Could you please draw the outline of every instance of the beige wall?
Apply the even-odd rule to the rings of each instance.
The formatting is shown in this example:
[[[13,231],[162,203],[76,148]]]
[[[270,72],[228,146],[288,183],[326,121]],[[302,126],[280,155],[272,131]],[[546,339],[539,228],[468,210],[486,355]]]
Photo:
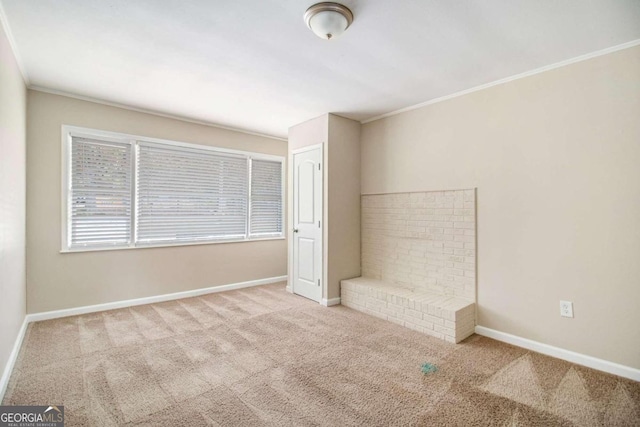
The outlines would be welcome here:
[[[132,134],[286,156],[287,142],[132,111],[31,90],[28,94],[27,191],[27,312],[32,313],[137,298],[286,275],[286,240],[232,243],[61,254],[61,128],[63,124]]]
[[[26,170],[25,151],[26,87],[3,29],[0,24],[0,374],[4,369],[25,316],[26,303],[25,290],[25,188]]]
[[[327,178],[328,198],[325,208],[327,212],[326,219],[327,223],[326,254],[328,269],[326,275],[328,283],[326,299],[340,298],[340,280],[360,276],[360,244],[360,134],[361,126],[358,122],[330,114],[328,120],[328,157],[329,161]]]
[[[288,139],[289,145],[289,152],[291,152],[301,148],[326,142],[328,137],[328,131],[329,115],[327,114],[309,120],[294,126],[289,129]]]
[[[366,124],[362,130],[362,193],[438,190],[477,187],[478,275],[479,325],[640,369],[640,180],[640,47],[634,47]],[[574,301],[575,319],[559,317],[559,299]]]

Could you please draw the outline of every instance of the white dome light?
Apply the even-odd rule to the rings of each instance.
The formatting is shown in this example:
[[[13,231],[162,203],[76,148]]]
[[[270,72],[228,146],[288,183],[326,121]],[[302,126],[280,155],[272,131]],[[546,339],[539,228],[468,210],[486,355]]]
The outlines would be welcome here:
[[[353,13],[346,7],[338,3],[326,2],[322,2],[309,7],[305,13],[304,18],[307,25],[318,37],[329,40],[339,37],[350,25],[353,20]]]

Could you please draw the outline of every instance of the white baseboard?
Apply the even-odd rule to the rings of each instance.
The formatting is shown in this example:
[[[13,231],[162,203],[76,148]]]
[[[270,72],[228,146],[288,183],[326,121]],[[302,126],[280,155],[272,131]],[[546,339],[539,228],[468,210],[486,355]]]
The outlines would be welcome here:
[[[324,306],[330,307],[331,306],[340,305],[341,303],[341,298],[339,297],[335,298],[327,299],[323,298],[320,303],[320,304]]]
[[[73,308],[30,314],[26,315],[26,322],[32,322],[53,319],[83,314],[148,304],[198,296],[208,294],[274,283],[282,282],[287,280],[287,276],[274,277],[230,284],[162,295],[119,301],[108,303]]]
[[[475,326],[475,334],[487,337],[523,348],[581,365],[598,370],[634,380],[635,381],[640,381],[640,369],[630,367],[590,356],[546,344],[502,332],[481,326]]]
[[[16,361],[27,329],[28,321],[26,316],[22,324],[17,336],[13,347],[4,369],[2,376],[0,379],[0,404],[4,397],[9,381],[12,372]]]

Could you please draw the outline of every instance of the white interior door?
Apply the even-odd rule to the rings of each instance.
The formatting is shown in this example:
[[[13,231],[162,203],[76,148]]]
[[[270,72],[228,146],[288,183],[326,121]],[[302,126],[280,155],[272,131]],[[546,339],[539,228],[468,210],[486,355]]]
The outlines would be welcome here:
[[[293,292],[304,297],[320,302],[322,295],[322,234],[323,190],[322,167],[322,145],[293,154],[293,260]]]

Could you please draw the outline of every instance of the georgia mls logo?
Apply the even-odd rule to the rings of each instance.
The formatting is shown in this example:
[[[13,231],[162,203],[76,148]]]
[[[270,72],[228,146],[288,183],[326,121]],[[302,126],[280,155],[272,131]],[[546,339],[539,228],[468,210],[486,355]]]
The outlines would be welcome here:
[[[0,427],[64,427],[64,406],[0,406]]]
[[[56,406],[49,406],[44,412],[45,414],[51,411],[56,411],[52,414],[54,414],[58,415],[58,417],[62,418],[62,411]]]

